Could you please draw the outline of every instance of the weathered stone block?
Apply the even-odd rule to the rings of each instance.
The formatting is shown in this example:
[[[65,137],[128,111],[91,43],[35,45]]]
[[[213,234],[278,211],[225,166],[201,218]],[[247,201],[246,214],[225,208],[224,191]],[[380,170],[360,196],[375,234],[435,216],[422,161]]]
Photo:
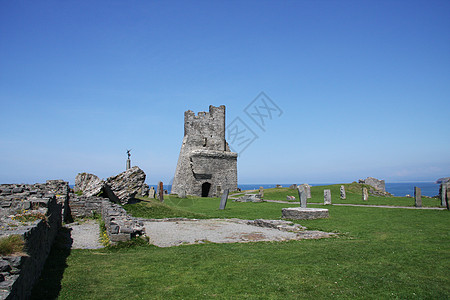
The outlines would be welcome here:
[[[282,211],[282,218],[287,219],[311,219],[328,218],[329,214],[328,209],[316,208],[305,208],[297,207],[295,208],[283,208]]]

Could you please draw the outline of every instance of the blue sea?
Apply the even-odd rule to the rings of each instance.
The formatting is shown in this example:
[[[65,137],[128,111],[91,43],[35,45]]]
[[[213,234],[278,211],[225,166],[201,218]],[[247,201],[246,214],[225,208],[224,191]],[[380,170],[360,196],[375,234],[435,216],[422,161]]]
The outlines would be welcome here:
[[[412,196],[414,195],[414,186],[421,188],[422,195],[431,197],[435,196],[439,194],[439,189],[440,185],[433,182],[408,182],[394,183],[386,182],[386,191],[396,196],[404,196],[408,194]],[[257,189],[261,186],[265,188],[275,188],[277,184],[238,184],[238,187],[242,190],[248,190]],[[310,186],[317,186],[334,184],[336,183],[326,183],[314,184],[314,183]],[[169,194],[171,189],[171,185],[164,185],[164,189],[168,190]],[[289,187],[292,183],[290,184],[280,184],[284,187]],[[156,190],[156,185],[149,185],[155,187]]]

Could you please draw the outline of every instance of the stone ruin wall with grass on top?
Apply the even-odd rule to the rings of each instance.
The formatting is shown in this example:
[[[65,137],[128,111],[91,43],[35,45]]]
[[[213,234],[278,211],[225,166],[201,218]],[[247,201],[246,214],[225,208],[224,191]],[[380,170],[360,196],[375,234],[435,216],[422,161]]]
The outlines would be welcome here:
[[[63,188],[60,182],[50,181],[45,184],[26,185],[16,184],[0,185],[0,204],[1,208],[0,217],[0,238],[4,239],[9,236],[17,236],[22,238],[24,242],[24,249],[18,253],[2,254],[0,260],[0,299],[28,299],[34,284],[39,277],[49,253],[54,240],[61,225],[63,208],[65,198],[63,194],[56,194],[63,191],[58,188]]]
[[[28,299],[34,284],[39,277],[58,231],[61,227],[63,220],[69,223],[78,218],[101,216],[104,223],[109,241],[113,243],[129,240],[136,236],[145,234],[143,223],[128,215],[121,206],[113,203],[106,198],[91,196],[78,195],[72,192],[67,182],[60,180],[50,180],[43,184],[0,184],[0,237],[5,239],[10,236],[17,237],[23,240],[24,247],[20,252],[1,254],[0,261],[0,299]]]

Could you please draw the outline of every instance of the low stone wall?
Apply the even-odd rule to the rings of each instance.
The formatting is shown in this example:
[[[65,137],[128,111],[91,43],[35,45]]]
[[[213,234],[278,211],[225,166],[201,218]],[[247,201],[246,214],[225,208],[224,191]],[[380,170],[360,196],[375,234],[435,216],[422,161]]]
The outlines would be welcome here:
[[[18,256],[19,255],[4,256],[0,258],[0,299],[28,299],[31,293],[32,288],[35,282],[39,277],[52,246],[54,240],[58,231],[61,226],[62,216],[62,204],[58,202],[56,195],[50,193],[47,185],[38,186],[34,185],[16,187],[10,192],[10,188],[5,185],[0,185],[0,201],[2,208],[0,215],[0,237],[5,237],[11,235],[18,235],[22,236],[25,242],[25,247],[26,255]],[[17,192],[12,191],[16,189]]]
[[[119,205],[113,203],[109,201],[102,201],[102,218],[105,224],[106,230],[109,238],[112,243],[123,241],[128,241],[137,236],[143,235],[145,234],[145,230],[143,222],[127,214],[126,210]]]
[[[134,237],[145,234],[143,222],[128,215],[126,211],[119,205],[115,204],[104,198],[80,196],[71,193],[67,182],[60,180],[50,180],[43,184],[28,185],[24,184],[0,184],[0,237],[6,237],[12,235],[23,236],[26,254],[18,254],[0,257],[0,300],[7,299],[28,299],[34,284],[39,277],[52,246],[63,219],[70,222],[73,218],[91,217],[95,213],[101,214],[106,227],[108,236],[111,242],[127,241]]]
[[[108,201],[107,199],[99,197],[93,197],[79,196],[72,193],[69,198],[68,203],[69,203],[70,215],[73,218],[82,218],[91,217],[96,214],[100,215],[102,212],[102,201]]]

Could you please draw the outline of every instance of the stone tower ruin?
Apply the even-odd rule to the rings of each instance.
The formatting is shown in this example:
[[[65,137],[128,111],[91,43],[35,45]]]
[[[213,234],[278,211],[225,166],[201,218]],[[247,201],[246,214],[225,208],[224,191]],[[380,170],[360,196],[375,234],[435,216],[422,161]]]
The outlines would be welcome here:
[[[197,116],[190,110],[186,111],[184,117],[184,136],[172,186],[171,193],[210,197],[217,196],[218,187],[222,190],[229,189],[231,192],[237,190],[237,153],[231,152],[225,138],[225,106],[215,107],[211,105],[208,112],[199,112]]]

